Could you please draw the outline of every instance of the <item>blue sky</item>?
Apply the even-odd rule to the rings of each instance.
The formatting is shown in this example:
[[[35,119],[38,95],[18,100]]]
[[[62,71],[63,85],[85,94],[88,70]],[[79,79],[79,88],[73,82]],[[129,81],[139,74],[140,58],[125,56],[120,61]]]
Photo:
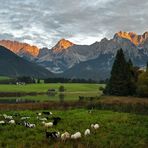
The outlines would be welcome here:
[[[121,31],[128,31],[137,32],[139,35],[148,30],[147,28],[148,20],[148,0],[0,0],[1,5],[0,6],[0,39],[5,39],[16,40],[29,43],[34,44],[40,47],[52,47],[59,39],[63,38],[67,39],[77,44],[90,44],[94,42],[102,39],[103,37],[112,38],[115,32]]]

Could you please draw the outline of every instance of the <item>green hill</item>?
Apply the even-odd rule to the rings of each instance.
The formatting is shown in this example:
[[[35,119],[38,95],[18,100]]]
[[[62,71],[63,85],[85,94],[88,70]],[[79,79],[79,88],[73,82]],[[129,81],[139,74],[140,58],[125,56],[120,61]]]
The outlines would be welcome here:
[[[39,78],[53,77],[53,74],[44,68],[34,63],[28,61],[18,56],[6,48],[2,46],[0,46],[0,75],[3,76],[17,77],[20,76],[31,76]]]

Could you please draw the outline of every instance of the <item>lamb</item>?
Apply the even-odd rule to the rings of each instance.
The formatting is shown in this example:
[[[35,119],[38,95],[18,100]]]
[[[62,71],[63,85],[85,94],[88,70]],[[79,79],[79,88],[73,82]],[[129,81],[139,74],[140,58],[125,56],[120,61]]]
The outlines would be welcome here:
[[[15,124],[15,120],[10,120],[9,123],[11,124]]]
[[[51,122],[45,123],[43,120],[42,125],[43,123],[45,127],[48,128],[53,126],[53,123]]]
[[[86,129],[84,133],[84,136],[90,135],[90,129]]]
[[[79,132],[74,133],[76,134],[71,135],[71,139],[76,139],[74,140],[79,139],[81,138],[81,133]]]
[[[61,140],[63,141],[67,141],[65,140],[70,139],[70,134],[68,132],[64,132],[66,133],[61,134]]]

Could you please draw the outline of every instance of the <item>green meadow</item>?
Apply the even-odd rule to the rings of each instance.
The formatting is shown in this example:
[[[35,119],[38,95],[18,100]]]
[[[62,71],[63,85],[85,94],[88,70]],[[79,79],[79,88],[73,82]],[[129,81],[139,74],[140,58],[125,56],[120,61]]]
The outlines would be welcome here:
[[[99,91],[99,87],[102,86],[104,87],[104,84],[85,84],[69,83],[64,83],[66,84],[60,83],[53,83],[45,84],[41,83],[43,84],[31,84],[21,85],[3,84],[0,85],[0,92],[47,92],[48,89],[53,89],[51,88],[58,90],[61,85],[63,85],[66,90],[66,92],[89,92],[87,91],[92,92]]]
[[[148,143],[148,116],[140,115],[125,113],[121,113],[109,111],[93,110],[91,114],[87,110],[83,109],[75,109],[71,110],[65,110],[67,111],[59,110],[52,110],[53,114],[52,116],[61,117],[62,119],[57,126],[54,126],[48,129],[48,131],[58,131],[61,133],[67,131],[72,134],[78,131],[82,132],[82,138],[78,140],[68,140],[65,142],[63,142],[59,139],[55,140],[47,139],[45,135],[46,130],[39,120],[36,119],[36,113],[41,111],[19,111],[20,116],[28,116],[32,117],[28,121],[31,123],[35,123],[36,127],[32,129],[25,127],[21,125],[0,125],[0,130],[1,134],[0,139],[0,147],[15,148],[30,148],[51,147],[69,148],[73,147],[84,148],[125,148],[146,148]],[[91,123],[98,123],[101,127],[97,130],[91,129],[91,135],[86,137],[85,138],[84,133],[85,129],[90,128]],[[8,112],[0,111],[1,114],[5,113],[9,115],[12,115],[19,112],[7,111]],[[18,121],[20,117],[13,118]],[[2,115],[0,118],[2,121]],[[47,121],[51,121],[50,119]]]

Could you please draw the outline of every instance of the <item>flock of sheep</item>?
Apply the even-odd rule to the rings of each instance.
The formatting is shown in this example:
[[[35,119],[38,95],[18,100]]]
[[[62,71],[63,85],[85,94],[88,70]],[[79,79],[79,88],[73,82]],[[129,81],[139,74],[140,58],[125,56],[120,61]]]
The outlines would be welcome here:
[[[47,131],[47,129],[51,128],[55,125],[56,125],[60,122],[61,118],[59,117],[53,117],[49,119],[52,119],[52,122],[47,122],[47,121],[52,114],[52,112],[44,111],[43,112],[37,113],[37,115],[36,119],[40,121],[41,121],[41,123],[46,129],[46,138],[51,139],[62,139],[60,140],[65,141],[69,139],[80,139],[82,137],[82,133],[79,131],[78,131],[73,134],[68,133],[70,132],[65,132],[61,134],[59,134],[61,133],[56,131],[52,132]],[[35,128],[36,126],[36,124],[29,123],[27,120],[31,118],[29,117],[25,117],[27,116],[22,117],[21,116],[19,121],[15,121],[13,118],[13,116],[8,116],[10,115],[2,114],[4,115],[0,115],[4,120],[2,120],[0,121],[0,125],[11,124],[22,125],[28,128]],[[99,124],[95,123],[97,124],[92,124],[91,123],[90,128],[86,129],[83,134],[85,135],[83,136],[87,136],[91,134],[91,130],[94,130],[92,131],[99,129]],[[15,114],[15,116],[20,116],[19,112],[18,114]],[[46,117],[42,117],[42,115],[46,115]]]

